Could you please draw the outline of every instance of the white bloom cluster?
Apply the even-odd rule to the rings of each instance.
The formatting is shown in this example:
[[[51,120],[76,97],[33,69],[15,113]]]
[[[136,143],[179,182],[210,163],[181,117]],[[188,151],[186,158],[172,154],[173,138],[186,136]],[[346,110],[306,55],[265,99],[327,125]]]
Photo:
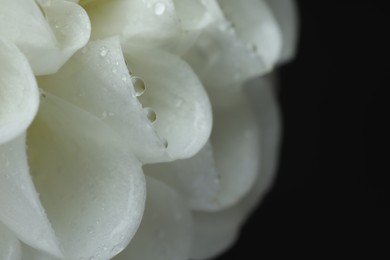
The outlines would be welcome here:
[[[274,171],[279,137],[279,115],[272,91],[272,77],[263,77],[279,64],[293,57],[296,33],[295,9],[292,0],[0,0],[0,260],[97,260],[101,259],[168,260],[210,259],[232,244],[244,220],[270,185]]]

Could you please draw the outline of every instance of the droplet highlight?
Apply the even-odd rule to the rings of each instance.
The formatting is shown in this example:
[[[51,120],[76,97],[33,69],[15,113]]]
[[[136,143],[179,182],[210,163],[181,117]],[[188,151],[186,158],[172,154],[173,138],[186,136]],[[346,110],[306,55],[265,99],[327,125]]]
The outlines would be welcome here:
[[[103,46],[99,48],[99,54],[101,57],[105,57],[108,53],[108,48],[105,46]]]
[[[164,3],[159,2],[155,4],[154,8],[154,12],[157,16],[161,16],[165,11],[166,8]]]

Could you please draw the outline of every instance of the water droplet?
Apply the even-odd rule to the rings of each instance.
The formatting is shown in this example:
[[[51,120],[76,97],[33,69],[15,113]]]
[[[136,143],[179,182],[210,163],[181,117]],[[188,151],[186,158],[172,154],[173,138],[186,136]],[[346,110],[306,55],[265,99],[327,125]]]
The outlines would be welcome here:
[[[155,14],[159,16],[163,14],[164,13],[166,8],[164,3],[159,2],[155,4],[154,9]]]
[[[112,69],[112,73],[115,74],[117,73],[117,67],[114,66]]]
[[[90,257],[89,260],[95,260],[95,257]]]
[[[103,46],[99,48],[99,55],[103,57],[104,57],[108,54],[108,50],[106,46]]]
[[[148,119],[151,123],[154,123],[156,121],[157,117],[156,113],[153,109],[149,108],[144,108],[145,113]]]
[[[142,95],[145,91],[146,88],[145,85],[144,81],[139,77],[132,77],[131,79],[134,87],[135,93],[137,97]]]

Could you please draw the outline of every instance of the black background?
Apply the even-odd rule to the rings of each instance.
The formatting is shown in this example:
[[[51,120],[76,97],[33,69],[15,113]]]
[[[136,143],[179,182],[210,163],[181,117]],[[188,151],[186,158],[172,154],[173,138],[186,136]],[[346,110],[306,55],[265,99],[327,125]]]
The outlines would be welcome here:
[[[342,253],[355,256],[365,252],[373,254],[390,247],[388,223],[390,219],[389,202],[386,198],[389,183],[386,177],[390,172],[383,167],[389,154],[384,143],[384,124],[388,119],[385,109],[387,101],[383,90],[389,87],[389,41],[384,38],[390,33],[389,12],[385,7],[385,1],[317,1],[303,0],[298,2],[300,17],[300,38],[297,56],[293,62],[281,68],[281,90],[279,98],[283,115],[284,131],[279,169],[274,187],[243,228],[239,239],[235,245],[217,260],[236,259],[271,259],[282,256],[297,257],[308,256],[314,260],[328,253],[335,257]]]

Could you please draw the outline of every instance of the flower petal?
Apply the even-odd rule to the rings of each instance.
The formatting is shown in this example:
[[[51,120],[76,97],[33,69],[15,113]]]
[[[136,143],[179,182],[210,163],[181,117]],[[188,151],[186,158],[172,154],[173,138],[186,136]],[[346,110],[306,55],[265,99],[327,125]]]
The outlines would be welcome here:
[[[269,78],[262,78],[252,82],[248,86],[252,104],[256,105],[256,116],[260,124],[260,133],[262,142],[261,149],[261,164],[259,174],[251,190],[247,193],[243,199],[233,206],[217,212],[207,212],[197,211],[193,213],[195,226],[194,244],[191,257],[194,259],[208,259],[215,256],[225,250],[232,245],[236,238],[240,228],[245,219],[253,209],[259,202],[269,188],[275,175],[278,156],[278,152],[280,136],[280,118],[278,109],[273,92],[273,81]]]
[[[143,105],[154,109],[157,115],[157,119],[154,126],[158,133],[168,141],[168,145],[167,150],[172,159],[178,159],[187,158],[196,154],[205,144],[209,138],[212,126],[212,119],[211,106],[207,94],[197,76],[185,62],[176,56],[169,53],[158,50],[128,44],[123,47],[125,57],[129,65],[130,70],[143,79],[147,88],[145,94],[140,97],[140,100]]]
[[[35,116],[39,105],[39,91],[37,87],[35,78],[25,57],[14,44],[4,41],[0,39],[0,145],[16,137],[24,132],[30,124]]]
[[[35,74],[38,75],[53,73],[58,70],[75,51],[86,44],[90,35],[90,24],[88,16],[85,12],[78,4],[67,1],[59,0],[40,0],[36,1],[26,0],[3,0],[0,12],[0,34],[2,38],[7,39],[15,43],[27,57]]]
[[[9,229],[13,231],[20,240],[27,244],[59,257],[62,255],[57,245],[57,241],[43,209],[29,173],[29,168],[27,163],[25,137],[23,135],[5,144],[0,145],[0,206],[2,210],[0,212],[0,219]]]
[[[32,175],[41,199],[61,244],[66,259],[92,258],[109,259],[121,251],[135,234],[141,220],[144,208],[145,196],[145,182],[140,163],[113,130],[96,117],[89,113],[46,92],[36,119],[29,129],[28,136],[28,145],[29,163]]]
[[[219,10],[217,0],[173,0],[177,15],[180,20],[181,27],[186,30],[194,30],[201,29],[205,27],[215,20],[221,14],[217,11]]]
[[[184,59],[192,66],[199,76],[206,87],[225,87],[231,85],[240,85],[249,79],[269,72],[275,64],[279,56],[281,49],[281,36],[276,22],[270,10],[264,1],[254,0],[240,1],[232,0],[218,1],[225,17],[207,28],[201,34],[192,48],[184,55]]]
[[[211,259],[216,256],[229,247],[234,243],[237,237],[241,223],[242,224],[244,212],[243,214],[237,206],[216,212],[200,212],[202,211],[193,212],[194,224],[194,241],[190,259]]]
[[[248,96],[256,111],[256,117],[260,125],[261,153],[260,175],[252,190],[252,191],[262,193],[258,195],[249,195],[248,198],[252,198],[253,202],[249,203],[250,199],[245,200],[249,205],[245,206],[248,208],[252,208],[258,201],[258,197],[268,191],[274,180],[277,168],[277,163],[279,156],[279,149],[281,137],[281,117],[278,104],[276,98],[275,90],[276,83],[275,74],[271,74],[271,75],[253,80],[246,84]]]
[[[113,260],[126,260],[130,259],[143,260],[185,260],[189,259],[189,255],[192,242],[192,217],[187,207],[174,191],[168,186],[152,178],[147,178],[147,198],[145,212],[139,229],[136,235],[127,248]]]
[[[220,190],[220,176],[218,175],[214,159],[214,152],[210,143],[208,142],[196,155],[190,158],[167,163],[152,164],[144,166],[144,172],[149,176],[153,176],[154,178],[162,181],[175,189],[186,202],[191,209],[196,210],[206,210],[210,208],[215,208],[216,199]]]
[[[14,234],[12,234],[0,221],[0,259],[5,260],[20,260],[21,258],[21,244]]]
[[[145,166],[145,172],[150,175],[167,183],[173,187],[188,201],[192,209],[213,211],[228,207],[234,204],[241,199],[251,188],[258,174],[259,168],[260,148],[259,133],[260,129],[247,97],[242,93],[235,93],[233,97],[229,97],[230,101],[228,106],[215,107],[214,116],[214,128],[211,137],[210,145],[205,146],[201,152],[193,157],[188,159],[167,163]]]
[[[220,175],[221,190],[217,202],[217,209],[232,205],[242,198],[250,189],[257,177],[260,165],[259,161],[260,155],[260,144],[259,135],[260,129],[256,117],[246,96],[241,93],[237,93],[235,103],[228,107],[216,109],[214,113],[214,127],[211,139],[211,144],[213,145],[215,161],[217,170]]]
[[[144,162],[166,161],[170,160],[167,155],[164,140],[158,136],[141,105],[137,98],[136,92],[125,63],[118,38],[112,38],[101,41],[91,42],[86,48],[80,51],[54,75],[45,76],[38,79],[40,87],[99,117],[108,125],[114,129],[133,150],[136,156]]]
[[[295,54],[297,49],[298,33],[298,22],[297,8],[296,4],[294,0],[266,0],[267,3],[271,8],[279,26],[282,36],[282,48],[281,53],[279,59],[279,63],[283,63],[287,62],[292,59]]]
[[[92,23],[92,39],[100,39],[112,36],[119,35],[122,42],[130,41],[139,44],[166,49],[174,53],[182,53],[192,45],[198,34],[198,30],[206,26],[213,20],[212,11],[212,4],[198,0],[186,0],[186,2],[174,0],[158,0],[140,1],[128,0],[106,1],[91,1],[85,0],[79,2],[84,6],[87,11]]]

